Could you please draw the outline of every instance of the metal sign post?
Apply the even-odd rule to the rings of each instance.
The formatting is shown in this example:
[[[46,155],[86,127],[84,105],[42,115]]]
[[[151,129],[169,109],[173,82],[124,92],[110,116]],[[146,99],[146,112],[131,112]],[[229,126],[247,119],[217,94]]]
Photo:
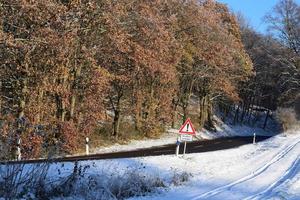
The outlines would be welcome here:
[[[187,142],[185,140],[184,144],[184,148],[183,157],[185,157],[186,149]]]

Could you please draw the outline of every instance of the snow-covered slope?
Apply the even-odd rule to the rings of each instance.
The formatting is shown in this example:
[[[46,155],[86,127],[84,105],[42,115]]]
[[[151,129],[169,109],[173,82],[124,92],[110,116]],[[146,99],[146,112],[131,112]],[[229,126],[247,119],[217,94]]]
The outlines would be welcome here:
[[[172,168],[189,172],[193,174],[193,180],[181,187],[174,187],[169,191],[161,195],[155,195],[143,198],[132,198],[135,199],[158,199],[162,200],[167,199],[195,200],[202,199],[223,199],[243,199],[300,199],[300,134],[294,135],[286,136],[277,136],[271,139],[256,145],[248,145],[238,148],[229,150],[199,154],[192,154],[180,159],[170,156],[146,158],[140,160],[151,166],[158,166],[162,172]]]
[[[184,157],[177,157],[174,155],[124,159],[93,161],[85,161],[80,163],[86,170],[87,178],[78,182],[78,188],[90,184],[90,177],[98,177],[105,185],[100,187],[109,187],[116,184],[112,182],[117,182],[120,192],[124,186],[133,187],[132,189],[136,191],[138,184],[149,184],[153,184],[153,180],[160,180],[164,186],[160,189],[151,191],[145,195],[141,194],[138,196],[129,198],[132,200],[173,200],[177,199],[184,200],[218,199],[222,200],[243,199],[288,199],[295,200],[300,199],[300,132],[296,132],[286,135],[279,135],[258,144],[251,144],[232,149],[213,152],[189,154]],[[74,163],[54,164],[50,169],[49,176],[51,180],[58,180],[72,172]],[[174,184],[174,179],[184,173],[191,177],[183,185]],[[99,197],[104,194],[96,190],[92,190],[87,193]],[[74,199],[84,199],[87,197],[74,194]],[[140,180],[141,177],[147,181],[145,182]],[[127,175],[134,173],[133,177]],[[111,177],[116,177],[111,181]]]
[[[278,135],[257,144],[251,144],[232,149],[203,153],[188,154],[184,157],[175,155],[96,161],[83,161],[78,164],[82,166],[79,170],[80,174],[77,178],[65,179],[75,181],[76,185],[71,188],[72,192],[66,196],[60,198],[56,196],[54,199],[94,199],[117,199],[113,196],[102,196],[109,194],[120,194],[125,190],[130,192],[123,194],[131,200],[173,200],[177,199],[184,200],[218,199],[222,200],[243,199],[287,199],[296,200],[300,199],[300,131],[296,131],[283,135]],[[59,183],[75,171],[74,163],[51,164],[45,183]],[[171,132],[169,142],[173,140],[173,136]],[[127,147],[132,148],[139,143]],[[187,180],[179,182],[182,178]],[[142,147],[149,144],[141,144]],[[156,189],[151,189],[151,187],[156,187]]]

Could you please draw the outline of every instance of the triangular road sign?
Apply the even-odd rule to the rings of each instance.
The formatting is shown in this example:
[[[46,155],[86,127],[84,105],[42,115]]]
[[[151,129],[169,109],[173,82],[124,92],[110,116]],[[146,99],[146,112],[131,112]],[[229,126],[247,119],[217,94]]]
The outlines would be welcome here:
[[[185,122],[181,127],[179,131],[180,134],[190,134],[195,135],[196,133],[196,132],[194,128],[190,119],[188,118]]]

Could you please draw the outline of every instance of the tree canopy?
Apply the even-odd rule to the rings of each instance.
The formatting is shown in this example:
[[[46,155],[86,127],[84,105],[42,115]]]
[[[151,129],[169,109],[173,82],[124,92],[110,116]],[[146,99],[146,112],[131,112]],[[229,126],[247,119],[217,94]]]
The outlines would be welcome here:
[[[115,138],[122,136],[120,127],[125,120],[139,134],[150,137],[157,135],[172,122],[176,123],[179,110],[183,110],[183,119],[187,117],[189,103],[192,96],[198,98],[201,105],[199,124],[202,126],[211,120],[213,103],[218,100],[235,102],[240,100],[239,86],[253,74],[251,59],[244,49],[238,22],[236,18],[225,5],[209,0],[204,1],[188,0],[120,1],[96,0],[68,1],[44,0],[34,1],[20,0],[16,1],[1,0],[0,58],[0,92],[1,140],[12,141],[19,137],[27,141],[27,148],[36,156],[41,154],[43,146],[60,146],[67,152],[76,150],[81,140],[107,124],[112,124],[108,134]]]

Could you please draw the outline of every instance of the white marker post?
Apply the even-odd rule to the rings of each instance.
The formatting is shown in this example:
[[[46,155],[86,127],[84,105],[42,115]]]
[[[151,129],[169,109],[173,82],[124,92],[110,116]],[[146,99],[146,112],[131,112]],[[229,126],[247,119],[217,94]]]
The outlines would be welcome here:
[[[90,138],[86,137],[86,155],[89,155],[89,139]]]
[[[253,138],[253,144],[256,144],[256,133],[254,133]]]
[[[20,149],[21,140],[22,139],[18,138],[17,143],[17,160],[20,161],[21,159],[21,147]]]
[[[175,151],[177,158],[179,156],[180,144],[179,137],[177,138],[176,147],[176,151]]]

